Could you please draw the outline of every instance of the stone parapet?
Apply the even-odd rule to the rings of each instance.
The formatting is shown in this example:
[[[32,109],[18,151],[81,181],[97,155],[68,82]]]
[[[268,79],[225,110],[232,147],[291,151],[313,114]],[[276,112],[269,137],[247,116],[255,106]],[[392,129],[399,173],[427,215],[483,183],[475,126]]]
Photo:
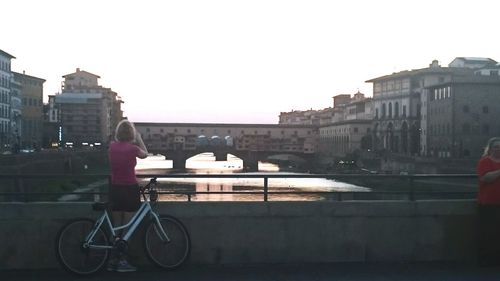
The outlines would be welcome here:
[[[193,246],[189,262],[196,264],[292,263],[365,262],[475,261],[476,211],[474,200],[429,200],[425,201],[369,201],[313,202],[161,202],[158,206],[160,213],[173,215],[182,220],[189,230]],[[4,243],[0,250],[0,270],[13,269],[53,268],[58,267],[54,253],[56,233],[65,221],[78,217],[95,217],[98,213],[91,211],[91,203],[0,203],[0,238]],[[147,263],[142,250],[142,234],[139,230],[131,242],[131,259],[137,264]]]

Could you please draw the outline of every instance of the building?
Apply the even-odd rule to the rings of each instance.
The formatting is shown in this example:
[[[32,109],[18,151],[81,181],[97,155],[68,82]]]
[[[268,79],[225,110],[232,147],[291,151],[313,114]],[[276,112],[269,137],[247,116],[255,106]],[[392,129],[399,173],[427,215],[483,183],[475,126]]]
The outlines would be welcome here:
[[[316,126],[304,125],[293,125],[251,124],[220,124],[198,123],[135,123],[136,128],[141,134],[145,143],[150,151],[158,151],[173,150],[178,148],[184,150],[194,150],[198,147],[213,144],[214,139],[219,143],[223,143],[241,151],[271,151],[283,153],[295,153],[312,154],[316,153],[318,134]]]
[[[31,148],[35,149],[40,148],[42,143],[43,123],[43,85],[45,80],[40,78],[28,75],[23,72],[23,73],[12,72],[16,87],[19,86],[19,97],[21,101],[21,118],[13,116],[12,120],[16,119],[16,125],[20,131],[20,148]],[[20,124],[17,124],[19,119],[21,120]]]
[[[54,96],[55,108],[49,109],[52,119],[54,123],[54,114],[59,115],[57,120],[60,128],[60,143],[71,146],[92,145],[100,145],[109,141],[114,133],[114,130],[117,124],[123,117],[123,113],[121,109],[122,100],[117,94],[109,88],[102,87],[97,83],[100,76],[81,70],[77,67],[76,72],[62,76],[65,80],[62,83],[61,93]]]
[[[281,112],[279,118],[279,124],[286,125],[307,125],[322,126],[337,122],[342,121],[344,117],[344,111],[342,105],[346,104],[351,102],[351,96],[347,94],[341,94],[333,97],[333,107],[329,107],[324,109],[318,110],[314,110],[312,109],[303,111],[297,110],[293,110],[290,112]]]
[[[385,150],[394,153],[406,155],[419,155],[421,146],[421,127],[426,125],[426,119],[422,119],[422,106],[425,106],[422,96],[423,90],[430,86],[450,81],[455,77],[462,76],[469,76],[473,75],[473,70],[469,68],[459,67],[441,67],[435,59],[427,68],[399,72],[366,81],[373,84],[373,100],[375,111],[373,126],[373,148],[376,150]]]
[[[44,111],[43,139],[42,142],[43,146],[47,148],[54,148],[59,146],[61,137],[61,133],[62,129],[60,126],[60,114],[59,109],[55,101],[55,95],[50,95],[48,98],[48,103],[44,105],[43,111]]]
[[[457,57],[447,66],[454,68],[462,68],[479,69],[494,65],[497,63],[495,60],[489,58],[473,57]]]
[[[331,122],[327,124],[322,124],[319,128],[319,148],[322,157],[326,157],[341,158],[354,152],[361,149],[367,149],[371,147],[371,128],[373,116],[373,106],[371,98],[365,98],[363,94],[358,91],[352,98],[350,95],[338,95],[333,97],[334,105]]]
[[[10,118],[11,124],[10,129],[11,127],[11,144],[16,151],[21,148],[22,121],[22,85],[20,81],[16,81],[13,73],[11,76],[11,100],[10,104],[11,112]]]
[[[0,146],[1,144],[0,150],[10,149],[9,148],[11,140],[11,124],[10,120],[11,112],[10,114],[11,108],[10,102],[11,98],[11,60],[16,58],[8,53],[0,49]]]
[[[489,65],[477,70],[474,71],[475,75],[488,76],[499,76],[500,74],[500,63],[495,63],[497,64],[493,64]]]
[[[279,116],[279,124],[286,125],[319,125],[321,117],[320,118],[321,113],[317,110],[309,109],[311,110],[300,111],[302,110],[293,110],[290,112],[281,112]]]
[[[466,158],[470,157],[476,159],[480,156],[488,139],[494,136],[500,135],[500,126],[498,122],[498,116],[500,116],[500,76],[484,76],[472,75],[464,77],[455,77],[451,80],[426,87],[423,93],[423,101],[426,105],[423,109],[423,116],[426,121],[422,127],[422,138],[421,155],[440,158]]]
[[[500,128],[495,123],[494,119],[499,113],[500,92],[497,61],[487,58],[457,57],[446,67],[440,66],[438,62],[434,61],[426,68],[399,72],[366,81],[373,83],[373,98],[375,106],[375,117],[373,123],[373,148],[377,150],[386,150],[392,153],[412,156],[416,155],[439,158],[447,158],[451,157],[460,158],[472,157],[477,158],[488,138],[500,134]]]

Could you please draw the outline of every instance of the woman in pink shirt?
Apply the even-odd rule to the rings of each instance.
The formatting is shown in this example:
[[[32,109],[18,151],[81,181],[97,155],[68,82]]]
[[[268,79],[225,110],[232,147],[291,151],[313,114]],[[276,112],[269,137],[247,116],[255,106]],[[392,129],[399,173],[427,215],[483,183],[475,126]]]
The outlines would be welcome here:
[[[117,126],[115,134],[115,141],[110,144],[108,154],[111,170],[111,184],[109,192],[109,199],[113,213],[113,217],[114,223],[122,225],[129,221],[133,214],[140,206],[140,191],[135,172],[135,167],[137,162],[136,158],[146,158],[148,153],[140,134],[137,133],[132,123],[127,120],[122,120]],[[135,267],[131,266],[127,261],[123,253],[119,258],[113,257],[108,264],[108,270],[121,272],[136,271]]]

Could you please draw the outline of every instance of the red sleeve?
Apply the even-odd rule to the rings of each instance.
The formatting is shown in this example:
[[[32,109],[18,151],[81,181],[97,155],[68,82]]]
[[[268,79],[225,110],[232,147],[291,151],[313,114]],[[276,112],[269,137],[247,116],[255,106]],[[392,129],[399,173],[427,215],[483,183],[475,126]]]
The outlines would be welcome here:
[[[495,170],[495,168],[492,164],[491,160],[487,157],[484,157],[480,159],[477,166],[477,174],[480,178],[481,177],[488,172]]]

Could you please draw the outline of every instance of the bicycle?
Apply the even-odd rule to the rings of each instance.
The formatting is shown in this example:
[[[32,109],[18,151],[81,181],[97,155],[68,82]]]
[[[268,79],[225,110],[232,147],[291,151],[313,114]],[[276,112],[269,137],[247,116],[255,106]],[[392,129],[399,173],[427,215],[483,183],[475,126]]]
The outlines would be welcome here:
[[[143,246],[147,256],[152,263],[158,266],[169,270],[177,268],[185,262],[189,255],[191,247],[190,237],[186,228],[181,221],[171,215],[159,215],[153,208],[156,204],[159,195],[156,189],[157,178],[152,178],[140,191],[143,201],[140,207],[127,224],[116,226],[112,225],[108,202],[97,202],[92,205],[94,211],[103,211],[102,215],[95,221],[89,218],[75,218],[64,225],[59,231],[56,237],[56,256],[63,268],[78,275],[88,275],[98,272],[106,265],[110,255],[110,251],[122,251],[127,248],[129,240],[144,219],[149,217],[149,222],[145,229],[143,240]],[[118,237],[117,230],[127,229],[122,237]]]

